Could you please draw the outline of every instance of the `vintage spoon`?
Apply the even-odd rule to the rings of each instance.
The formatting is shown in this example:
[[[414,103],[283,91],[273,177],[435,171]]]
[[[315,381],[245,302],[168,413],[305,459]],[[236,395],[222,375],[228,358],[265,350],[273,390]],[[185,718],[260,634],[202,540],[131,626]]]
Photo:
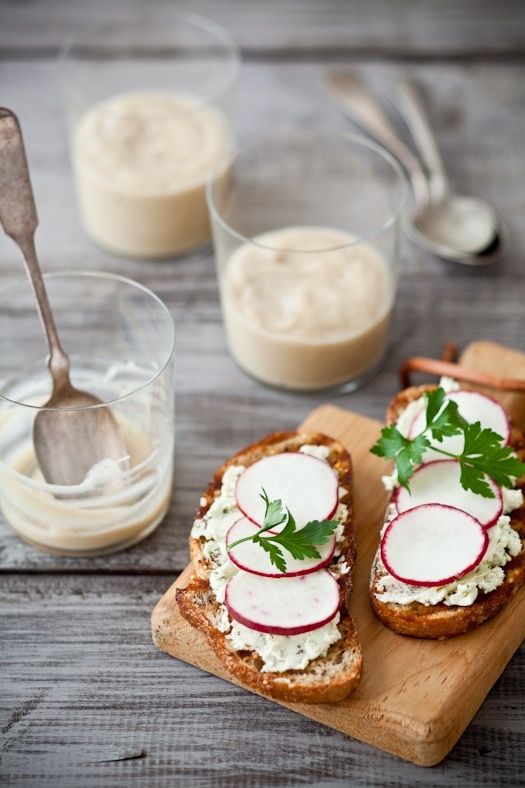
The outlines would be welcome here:
[[[473,251],[465,251],[465,234],[462,234],[462,242],[459,247],[455,244],[458,234],[456,223],[462,221],[462,215],[454,215],[452,222],[441,222],[438,228],[429,221],[428,216],[437,212],[433,200],[432,187],[420,162],[400,138],[379,104],[373,97],[357,75],[348,71],[332,70],[326,76],[325,85],[330,97],[339,108],[365,131],[388,149],[401,163],[409,176],[414,197],[415,210],[407,223],[406,229],[409,235],[419,246],[432,253],[445,259],[472,266],[483,265],[493,262],[501,256],[503,249],[501,230],[491,217],[489,230],[483,229],[484,242],[476,245],[477,249]],[[482,213],[486,218],[486,210]]]
[[[499,221],[491,205],[486,201],[475,197],[458,195],[451,190],[440,153],[419,91],[414,84],[405,79],[399,78],[396,83],[398,100],[396,105],[411,132],[422,159],[427,168],[430,194],[430,202],[417,218],[418,229],[424,234],[433,238],[438,242],[446,243],[466,254],[476,255],[488,248],[498,235]]]
[[[112,413],[97,397],[74,388],[69,379],[70,362],[61,345],[36,254],[34,236],[38,221],[21,131],[17,117],[8,109],[0,108],[0,221],[6,234],[11,237],[20,248],[36,299],[39,313],[49,349],[48,366],[53,382],[52,396],[36,416],[33,429],[34,446],[39,465],[46,482],[56,485],[72,485],[81,483],[89,469],[104,458],[127,461],[127,451]]]

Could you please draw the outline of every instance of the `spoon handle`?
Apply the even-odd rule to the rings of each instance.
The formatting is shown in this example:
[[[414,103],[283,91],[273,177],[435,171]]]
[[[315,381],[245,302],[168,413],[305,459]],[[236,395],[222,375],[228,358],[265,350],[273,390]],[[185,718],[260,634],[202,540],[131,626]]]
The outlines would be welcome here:
[[[0,222],[5,232],[20,248],[37,302],[40,317],[50,352],[48,364],[52,375],[55,388],[68,382],[69,360],[61,345],[35,250],[34,235],[38,224],[38,220],[22,135],[17,117],[10,109],[0,108]]]
[[[423,205],[428,202],[429,194],[427,179],[419,162],[412,152],[399,137],[396,131],[383,111],[381,106],[370,93],[368,89],[356,74],[345,71],[334,70],[328,73],[325,84],[328,93],[342,111],[378,142],[385,146],[400,162],[408,173],[414,194],[414,198],[417,205]]]
[[[415,84],[404,78],[399,77],[396,82],[398,101],[398,108],[406,123],[412,135],[423,160],[428,170],[430,194],[433,202],[440,202],[449,190],[448,181],[443,163],[421,94]]]

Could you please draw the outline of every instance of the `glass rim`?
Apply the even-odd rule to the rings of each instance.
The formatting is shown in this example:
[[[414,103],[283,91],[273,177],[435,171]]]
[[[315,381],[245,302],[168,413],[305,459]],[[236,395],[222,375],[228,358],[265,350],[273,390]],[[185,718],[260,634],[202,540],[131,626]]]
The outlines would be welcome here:
[[[350,248],[379,236],[395,224],[398,218],[401,218],[408,201],[409,189],[408,179],[399,161],[382,145],[361,135],[337,130],[318,128],[320,129],[293,129],[254,136],[247,142],[231,150],[216,163],[209,173],[206,184],[206,196],[210,217],[224,230],[243,243],[250,244],[269,251],[278,251],[290,254],[316,254]],[[401,187],[398,201],[387,220],[373,231],[359,236],[354,241],[333,246],[302,250],[271,246],[239,232],[225,220],[215,203],[213,192],[217,178],[227,170],[229,164],[233,164],[240,155],[254,148],[260,143],[276,140],[287,139],[291,141],[299,136],[314,138],[338,139],[343,142],[360,145],[376,153],[388,163],[397,176]]]
[[[84,278],[104,280],[128,286],[144,295],[157,304],[166,318],[170,329],[169,350],[165,359],[148,379],[123,395],[92,405],[73,408],[69,407],[59,408],[48,407],[18,401],[0,392],[0,402],[6,402],[18,407],[36,411],[70,411],[93,410],[113,406],[128,399],[150,386],[160,377],[174,358],[176,333],[174,321],[166,304],[151,290],[140,283],[127,277],[113,273],[80,269],[75,271],[56,271],[43,273],[44,282],[54,279],[79,279]],[[31,282],[26,278],[17,278],[0,287],[0,294],[15,287],[26,286],[31,291]],[[42,330],[42,336],[44,347],[46,344],[46,339]],[[35,301],[35,314],[37,311],[37,306]]]
[[[182,25],[188,25],[214,36],[229,54],[228,63],[231,73],[220,88],[211,95],[203,97],[202,107],[213,105],[217,104],[233,87],[239,78],[242,64],[242,54],[240,46],[226,28],[207,16],[192,12],[177,11],[168,13],[171,22],[176,21]],[[100,49],[100,44],[84,44],[78,55],[73,57],[76,48],[83,39],[83,33],[91,33],[97,30],[105,32],[144,18],[146,12],[138,10],[122,19],[116,19],[108,23],[96,23],[89,26],[82,34],[69,36],[58,48],[56,59],[59,72],[60,82],[65,95],[75,99],[83,94],[77,89],[65,73],[69,61],[76,61],[87,60],[86,51]],[[130,90],[129,92],[145,92]],[[117,60],[115,56],[111,59]],[[191,113],[180,113],[183,115]]]

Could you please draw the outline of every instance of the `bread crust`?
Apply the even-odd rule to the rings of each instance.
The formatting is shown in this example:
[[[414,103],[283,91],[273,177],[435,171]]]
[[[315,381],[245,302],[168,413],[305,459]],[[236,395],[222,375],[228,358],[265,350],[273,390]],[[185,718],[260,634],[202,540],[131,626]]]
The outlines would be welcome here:
[[[447,605],[440,603],[433,605],[425,605],[416,601],[406,605],[381,601],[378,597],[380,580],[386,573],[380,560],[380,547],[377,549],[371,569],[370,584],[370,598],[373,610],[383,623],[399,634],[426,639],[447,639],[470,631],[496,615],[525,583],[525,504],[510,513],[511,525],[520,536],[521,544],[521,552],[503,567],[505,577],[504,582],[493,591],[485,593],[480,590],[476,599],[472,604],[467,606]],[[395,423],[408,405],[436,386],[427,385],[408,388],[397,395],[389,405],[387,412],[387,420],[389,424]],[[521,430],[511,423],[511,445],[523,462],[525,459],[525,438]],[[525,480],[520,480],[515,489],[525,490]]]
[[[296,451],[303,445],[323,445],[329,448],[328,461],[338,476],[340,491],[340,502],[345,504],[348,510],[339,558],[343,557],[350,571],[338,577],[341,600],[339,630],[341,638],[330,647],[326,656],[313,659],[304,670],[288,670],[284,672],[261,672],[262,660],[256,652],[233,650],[227,639],[227,634],[220,631],[218,624],[222,611],[210,586],[209,577],[212,566],[203,549],[205,541],[190,534],[190,551],[194,572],[187,587],[177,590],[176,598],[182,615],[195,627],[203,632],[208,643],[226,668],[241,683],[258,693],[286,702],[331,703],[340,701],[349,695],[358,683],[362,670],[361,647],[347,605],[352,586],[352,573],[356,554],[355,531],[352,498],[352,467],[350,455],[341,443],[321,433],[281,432],[271,434],[242,450],[225,462],[214,475],[202,497],[195,519],[202,519],[220,492],[224,474],[231,465],[249,466],[264,456],[281,452]]]

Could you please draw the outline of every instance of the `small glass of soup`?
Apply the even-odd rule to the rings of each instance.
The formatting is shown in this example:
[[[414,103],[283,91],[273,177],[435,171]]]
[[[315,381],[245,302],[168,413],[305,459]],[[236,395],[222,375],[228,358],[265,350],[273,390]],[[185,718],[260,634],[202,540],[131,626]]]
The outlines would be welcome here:
[[[397,161],[384,149],[370,141],[349,134],[315,130],[278,133],[256,139],[219,162],[210,176],[206,192],[211,215],[216,263],[226,337],[232,357],[243,370],[261,382],[283,389],[309,391],[339,387],[352,391],[376,372],[387,350],[396,291],[403,215],[407,197],[407,180]]]
[[[62,555],[87,556],[104,554],[127,548],[145,538],[160,524],[168,510],[172,493],[174,441],[174,325],[168,309],[151,291],[128,279],[108,274],[87,272],[62,272],[45,276],[46,288],[62,345],[70,357],[72,385],[96,396],[112,412],[122,438],[122,456],[98,457],[83,479],[75,484],[48,484],[38,464],[33,441],[33,422],[51,395],[52,383],[47,367],[47,348],[29,281],[17,281],[0,289],[0,509],[5,520],[22,539],[37,547]],[[67,419],[67,408],[58,409],[55,417]]]
[[[176,257],[210,241],[210,225],[205,196],[205,182],[210,169],[232,147],[231,115],[233,94],[240,67],[240,52],[228,33],[210,20],[197,15],[179,13],[168,3],[160,14],[145,12],[111,22],[110,17],[97,27],[87,27],[61,49],[59,66],[67,113],[72,166],[81,219],[88,236],[107,251],[126,257],[153,259]]]

